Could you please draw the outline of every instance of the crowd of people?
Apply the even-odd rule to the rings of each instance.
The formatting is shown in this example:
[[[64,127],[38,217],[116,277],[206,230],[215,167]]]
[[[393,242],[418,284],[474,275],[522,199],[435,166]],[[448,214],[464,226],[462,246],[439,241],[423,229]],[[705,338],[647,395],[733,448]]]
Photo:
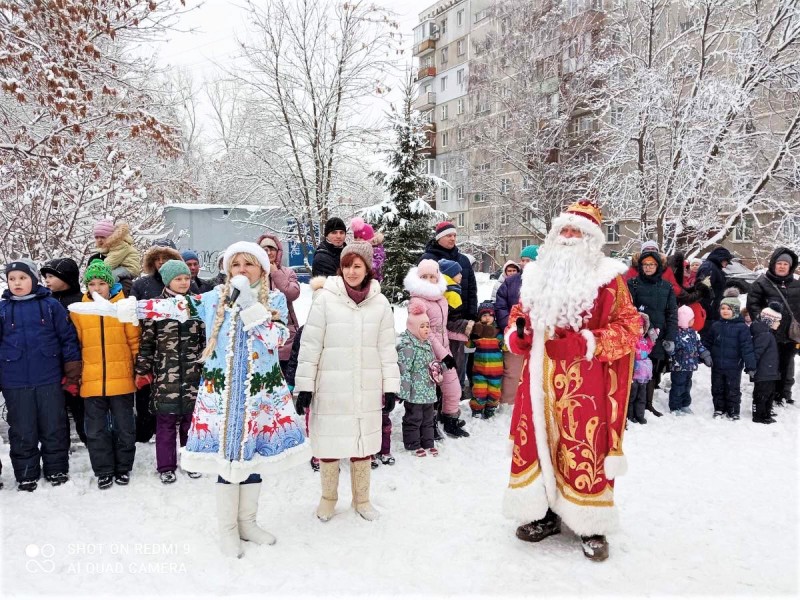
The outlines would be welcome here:
[[[273,234],[229,246],[220,258],[220,274],[213,280],[201,279],[199,255],[191,250],[179,251],[170,239],[155,240],[142,257],[126,224],[102,220],[93,227],[97,249],[81,269],[72,258],[55,258],[39,266],[22,257],[5,265],[8,288],[0,301],[0,386],[7,405],[11,462],[19,491],[35,491],[42,475],[53,487],[69,481],[70,412],[77,435],[86,446],[99,490],[129,483],[138,443],[155,439],[156,469],[164,485],[175,483],[181,470],[189,479],[214,474],[221,548],[227,556],[242,556],[241,540],[274,545],[275,538],[256,524],[261,477],[307,462],[320,473],[321,493],[316,515],[323,522],[335,517],[342,460],[349,462],[354,510],[368,521],[380,516],[370,501],[370,471],[380,465],[393,465],[390,413],[403,403],[402,442],[410,457],[437,457],[437,440],[470,437],[460,403],[467,398],[472,418],[491,419],[501,404],[513,405],[511,436],[515,446],[505,512],[528,522],[516,531],[519,538],[533,543],[560,532],[561,518],[580,536],[585,555],[595,561],[609,556],[605,535],[613,526],[613,479],[625,471],[621,443],[626,422],[646,424],[645,411],[661,417],[652,400],[665,374],[670,373],[669,410],[675,416],[691,415],[692,377],[700,362],[711,368],[714,417],[740,418],[742,370],[754,381],[752,420],[773,424],[776,404],[793,403],[794,359],[800,340],[800,286],[797,255],[788,248],[776,248],[765,274],[754,283],[742,308],[737,289],[726,289],[724,268],[734,257],[720,246],[703,261],[663,255],[655,242],[645,242],[628,267],[603,255],[599,207],[581,200],[556,219],[543,245],[523,248],[519,261],[507,261],[489,300],[479,304],[473,261],[458,249],[455,225],[439,222],[417,265],[410,268],[403,283],[410,297],[405,331],[395,335],[393,309],[379,288],[385,259],[382,234],[357,217],[348,226],[338,216],[327,220],[312,265],[313,304],[301,328],[294,306],[301,291],[294,271],[282,265],[283,242]],[[572,437],[542,422],[568,404]],[[591,481],[582,479],[579,454],[592,453]],[[605,398],[614,409],[580,404],[583,396]],[[551,449],[557,448],[558,462],[550,462]],[[602,441],[588,429],[600,426]],[[607,367],[590,370],[595,361]]]

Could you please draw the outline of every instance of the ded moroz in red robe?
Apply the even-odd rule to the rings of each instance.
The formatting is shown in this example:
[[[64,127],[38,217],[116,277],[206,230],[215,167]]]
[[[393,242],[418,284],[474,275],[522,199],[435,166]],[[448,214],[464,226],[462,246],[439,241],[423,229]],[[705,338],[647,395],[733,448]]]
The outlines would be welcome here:
[[[516,318],[524,317],[527,331],[531,330],[531,321],[520,303],[512,309],[506,334],[507,345],[512,352],[525,356],[521,385],[518,389],[511,426],[513,449],[510,483],[504,498],[504,515],[522,522],[538,520],[544,517],[548,507],[558,514],[566,525],[578,535],[604,535],[615,528],[617,521],[613,495],[613,479],[625,471],[622,443],[633,365],[633,352],[639,335],[640,319],[621,275],[624,265],[606,259],[599,281],[603,281],[583,329],[590,330],[587,356],[570,361],[549,359],[545,351],[545,341],[551,338],[543,327],[537,327],[522,340],[516,335]]]

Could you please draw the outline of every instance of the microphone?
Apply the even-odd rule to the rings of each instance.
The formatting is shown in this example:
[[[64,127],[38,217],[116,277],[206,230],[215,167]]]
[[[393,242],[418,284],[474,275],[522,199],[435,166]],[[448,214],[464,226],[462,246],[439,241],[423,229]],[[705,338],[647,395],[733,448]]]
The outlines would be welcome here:
[[[231,307],[233,307],[237,299],[240,294],[240,290],[237,288],[233,288],[233,289],[230,296],[229,305]]]

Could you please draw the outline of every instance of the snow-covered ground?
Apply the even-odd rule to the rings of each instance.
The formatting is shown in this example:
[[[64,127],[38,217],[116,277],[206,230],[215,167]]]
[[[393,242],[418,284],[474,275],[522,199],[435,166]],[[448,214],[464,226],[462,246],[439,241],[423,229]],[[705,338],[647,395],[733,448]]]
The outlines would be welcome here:
[[[618,480],[616,498],[622,522],[619,532],[609,536],[612,557],[602,565],[588,562],[569,531],[534,546],[513,537],[517,524],[502,517],[500,507],[508,473],[507,434],[511,415],[506,411],[490,422],[469,422],[470,439],[443,441],[439,458],[416,458],[402,451],[400,408],[393,413],[396,465],[373,471],[372,498],[383,517],[369,524],[350,510],[349,475],[343,471],[337,517],[324,525],[313,516],[319,496],[318,475],[305,465],[263,484],[259,523],[279,538],[275,547],[259,547],[247,542],[242,560],[224,559],[216,548],[213,478],[191,480],[180,474],[177,484],[163,486],[155,471],[154,444],[139,445],[130,487],[98,491],[84,446],[71,455],[71,482],[57,489],[43,482],[34,494],[16,493],[6,444],[0,447],[6,487],[0,491],[2,522],[2,597],[79,594],[83,597],[131,595],[150,597],[237,594],[265,597],[352,595],[437,597],[448,595],[696,595],[743,594],[765,596],[798,593],[798,408],[779,408],[778,424],[766,426],[750,422],[750,384],[745,380],[741,422],[713,420],[708,368],[700,367],[693,392],[694,416],[651,418],[646,426],[630,425],[623,441],[630,472]],[[304,320],[311,298],[305,285],[297,314]],[[492,287],[485,278],[480,285],[481,298],[488,297]],[[396,310],[398,330],[405,324],[405,310]],[[657,404],[666,411],[666,394],[658,391]]]

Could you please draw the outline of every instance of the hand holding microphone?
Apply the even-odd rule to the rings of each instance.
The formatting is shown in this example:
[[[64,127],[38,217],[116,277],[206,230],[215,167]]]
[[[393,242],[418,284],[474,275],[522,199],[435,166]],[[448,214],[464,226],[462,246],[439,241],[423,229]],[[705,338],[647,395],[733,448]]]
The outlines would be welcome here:
[[[245,275],[237,275],[231,278],[230,282],[233,289],[230,296],[230,307],[237,303],[242,310],[243,310],[253,305],[256,301],[252,293],[249,280]]]

